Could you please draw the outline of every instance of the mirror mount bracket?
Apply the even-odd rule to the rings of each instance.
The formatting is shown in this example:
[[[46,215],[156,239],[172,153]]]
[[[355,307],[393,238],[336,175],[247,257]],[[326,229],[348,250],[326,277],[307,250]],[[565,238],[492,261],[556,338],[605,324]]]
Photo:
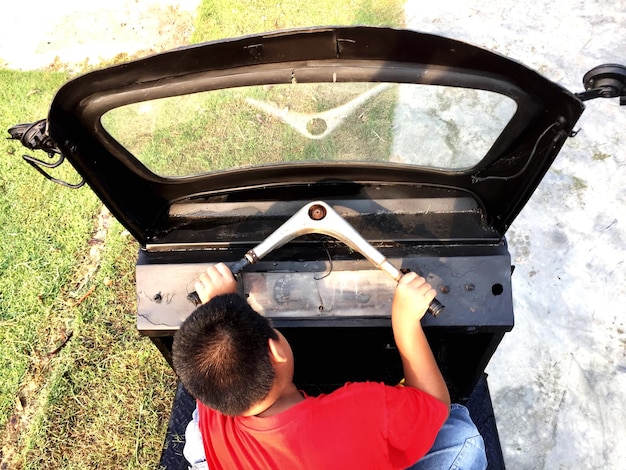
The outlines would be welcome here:
[[[592,69],[585,74],[583,78],[584,92],[576,93],[576,95],[581,101],[585,101],[597,98],[615,98],[619,97],[620,105],[626,105],[626,67],[618,64],[603,64]]]
[[[77,183],[70,183],[66,181],[58,179],[49,174],[44,168],[51,169],[58,167],[64,162],[65,157],[59,149],[57,143],[47,134],[47,119],[42,119],[31,123],[17,124],[8,130],[10,135],[9,139],[19,140],[23,146],[31,150],[42,150],[46,152],[50,158],[54,158],[55,154],[59,156],[56,162],[50,163],[41,160],[28,155],[23,155],[22,158],[48,180],[66,187],[73,189],[77,189],[81,187],[85,184],[85,180],[83,179]]]

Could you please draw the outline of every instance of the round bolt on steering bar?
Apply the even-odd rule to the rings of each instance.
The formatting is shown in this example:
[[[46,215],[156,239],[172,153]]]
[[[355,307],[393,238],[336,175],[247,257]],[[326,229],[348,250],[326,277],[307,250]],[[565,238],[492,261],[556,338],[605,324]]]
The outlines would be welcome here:
[[[321,220],[325,217],[327,212],[325,207],[319,204],[314,204],[310,206],[308,213],[309,217],[313,220]]]

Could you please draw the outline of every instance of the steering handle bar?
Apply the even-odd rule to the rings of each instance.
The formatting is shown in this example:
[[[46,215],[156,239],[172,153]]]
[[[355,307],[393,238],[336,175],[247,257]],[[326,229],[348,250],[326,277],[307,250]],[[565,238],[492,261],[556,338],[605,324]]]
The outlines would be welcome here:
[[[396,281],[399,281],[403,274],[388,261],[386,257],[365,239],[343,218],[331,207],[323,201],[317,201],[307,204],[257,246],[247,252],[242,259],[229,266],[233,274],[237,274],[250,264],[256,263],[273,250],[302,235],[313,233],[328,235],[342,242],[354,250],[360,253],[373,264],[387,274]],[[435,298],[426,311],[437,317],[445,307]],[[199,297],[195,291],[187,296],[195,305],[199,305],[200,301]]]

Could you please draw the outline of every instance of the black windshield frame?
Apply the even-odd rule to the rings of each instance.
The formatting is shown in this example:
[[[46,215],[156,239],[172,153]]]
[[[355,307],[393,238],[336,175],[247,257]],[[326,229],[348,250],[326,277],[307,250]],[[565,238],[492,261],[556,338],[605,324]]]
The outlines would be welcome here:
[[[90,73],[69,82],[55,96],[48,118],[48,131],[63,153],[113,213],[141,244],[156,243],[174,228],[170,213],[171,204],[205,198],[250,193],[255,198],[263,197],[264,187],[274,195],[283,186],[285,199],[302,189],[328,183],[354,185],[414,186],[449,189],[468,194],[476,200],[490,229],[502,236],[525,204],[563,145],[584,108],[573,94],[517,62],[486,50],[446,38],[411,31],[368,27],[340,28],[313,28],[258,35],[191,46]],[[106,132],[101,123],[101,115],[116,107],[145,100],[209,90],[266,83],[315,82],[331,81],[342,80],[406,83],[421,83],[482,89],[503,94],[515,100],[517,107],[515,115],[480,163],[467,171],[449,171],[376,163],[301,163],[229,170],[182,178],[165,178],[155,175]]]

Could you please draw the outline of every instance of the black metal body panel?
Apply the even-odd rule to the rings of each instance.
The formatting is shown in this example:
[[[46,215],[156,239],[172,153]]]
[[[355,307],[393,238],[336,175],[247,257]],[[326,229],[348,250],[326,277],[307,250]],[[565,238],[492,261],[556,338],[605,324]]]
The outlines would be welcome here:
[[[425,277],[438,292],[438,297],[447,309],[438,317],[426,316],[423,321],[424,326],[466,328],[472,333],[478,328],[491,331],[510,330],[513,325],[510,255],[505,244],[486,247],[461,246],[432,248],[399,246],[384,248],[389,260],[401,269],[418,272]],[[172,335],[184,319],[194,310],[194,305],[185,299],[185,286],[191,284],[211,263],[237,261],[238,250],[222,250],[184,251],[172,253],[140,252],[137,264],[138,290],[140,294],[138,309],[142,318],[138,325],[140,333],[151,336]],[[279,275],[291,273],[324,273],[328,271],[355,273],[372,268],[370,263],[341,246],[322,246],[317,242],[293,242],[270,254],[262,261],[246,269],[240,284],[244,283],[247,275],[262,273]],[[362,307],[363,316],[343,316],[341,308],[317,314],[318,304],[312,306],[313,315],[281,317],[280,310],[267,309],[265,313],[277,327],[320,326],[389,326],[390,302],[393,291],[393,284],[380,295],[387,295],[389,302],[378,302],[382,307],[372,304],[372,311]],[[158,303],[151,300],[158,293],[168,301]],[[172,278],[176,278],[181,287],[173,284]],[[329,266],[327,259],[328,255],[334,262]],[[246,289],[242,285],[242,294]]]
[[[461,401],[467,398],[506,332],[514,328],[510,258],[506,244],[493,246],[442,246],[435,250],[431,247],[418,250],[401,246],[386,249],[392,262],[405,269],[421,272],[439,292],[438,298],[447,308],[437,317],[427,316],[422,320],[432,349],[454,399]],[[297,364],[295,380],[307,388],[327,392],[348,381],[374,380],[394,384],[402,378],[402,368],[392,335],[389,308],[376,310],[374,316],[342,316],[340,308],[336,313],[286,318],[271,310],[264,312],[291,343]],[[174,253],[141,252],[138,261],[138,279],[144,267],[153,267],[159,275],[155,276],[153,289],[139,301],[139,311],[143,312],[138,325],[141,333],[151,336],[168,359],[171,338],[180,323],[195,308],[180,293],[175,297],[163,288],[174,275],[176,265],[188,268],[193,263],[210,263],[230,260],[227,255],[236,260],[237,253],[205,250],[200,252],[183,251]],[[318,242],[295,242],[278,249],[261,262],[250,267],[248,271],[264,273],[323,272],[324,268]],[[352,272],[368,268],[369,263],[344,249],[330,247],[334,270]],[[155,303],[150,300],[152,291],[172,300],[167,303]],[[387,293],[391,299],[393,288],[387,288]]]
[[[173,202],[199,197],[245,200],[270,200],[278,190],[282,200],[301,199],[304,190],[308,199],[320,199],[326,193],[342,186],[382,185],[390,188],[407,186],[452,188],[470,193],[484,210],[484,219],[501,237],[528,199],[549,167],[584,108],[580,100],[566,90],[520,64],[497,54],[453,40],[411,31],[365,27],[341,28],[316,28],[258,35],[191,46],[87,74],[66,84],[55,97],[48,118],[48,132],[62,152],[114,214],[142,245],[160,242],[162,237],[173,230],[168,210]],[[205,90],[263,83],[290,83],[294,77],[301,81],[333,81],[337,76],[342,80],[388,81],[452,85],[481,88],[506,94],[517,102],[518,110],[513,120],[480,164],[466,172],[448,172],[372,163],[308,163],[224,171],[188,178],[167,179],[154,175],[106,133],[98,119],[109,109],[132,102]]]

